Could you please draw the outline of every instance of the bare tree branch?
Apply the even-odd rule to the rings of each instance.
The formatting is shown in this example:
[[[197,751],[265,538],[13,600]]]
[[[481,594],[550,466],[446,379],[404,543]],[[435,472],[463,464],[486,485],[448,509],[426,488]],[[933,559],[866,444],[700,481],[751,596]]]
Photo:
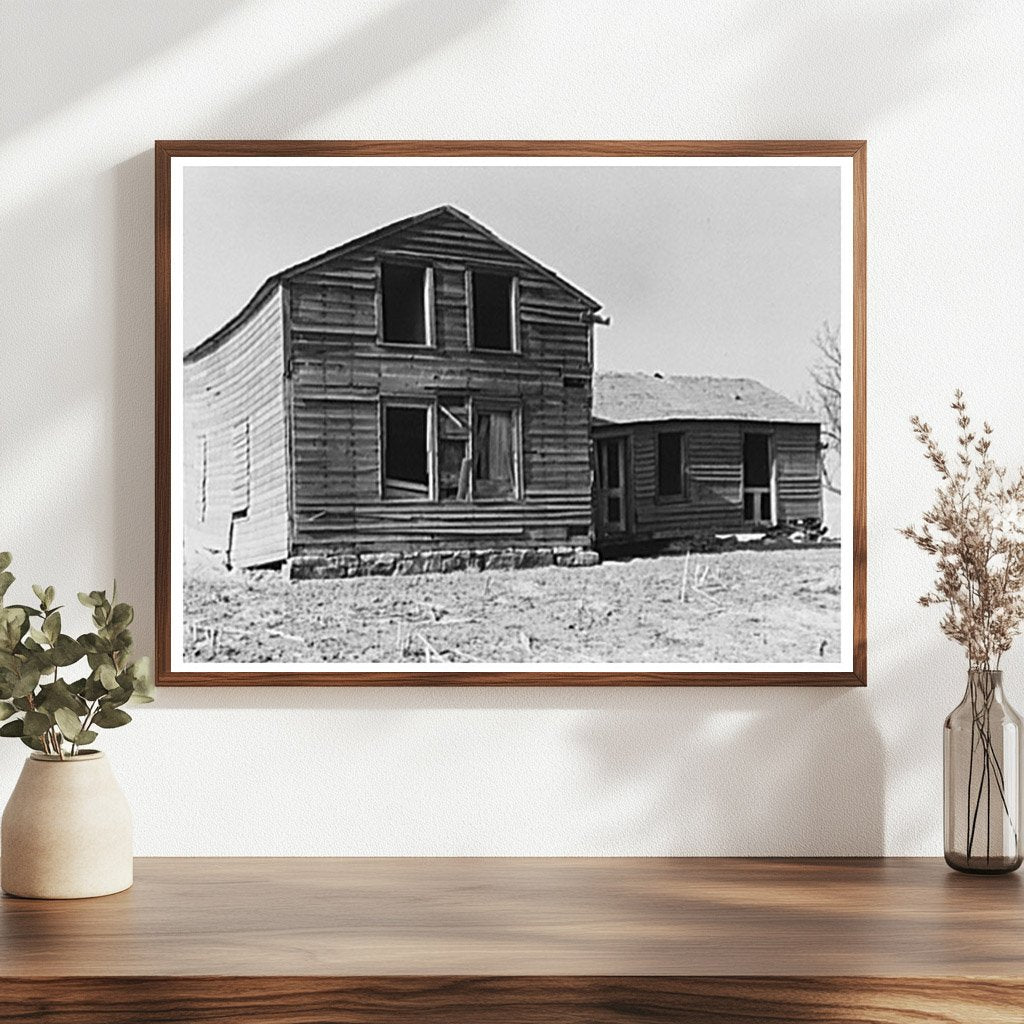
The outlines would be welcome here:
[[[839,326],[833,327],[826,319],[818,329],[813,342],[818,354],[810,372],[814,387],[810,400],[815,409],[822,415],[821,436],[826,443],[822,455],[822,474],[825,487],[834,493],[840,493],[841,438],[841,365],[842,359]]]

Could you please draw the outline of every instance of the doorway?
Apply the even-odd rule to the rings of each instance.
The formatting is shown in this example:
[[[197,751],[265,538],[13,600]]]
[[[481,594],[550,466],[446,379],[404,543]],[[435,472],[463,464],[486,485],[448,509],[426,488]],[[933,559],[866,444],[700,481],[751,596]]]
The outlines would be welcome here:
[[[764,527],[775,525],[775,467],[772,434],[762,432],[748,432],[743,435],[743,461],[742,472],[743,518],[745,523],[755,526]]]
[[[627,532],[626,444],[626,437],[601,438],[596,442],[598,527],[600,534]]]

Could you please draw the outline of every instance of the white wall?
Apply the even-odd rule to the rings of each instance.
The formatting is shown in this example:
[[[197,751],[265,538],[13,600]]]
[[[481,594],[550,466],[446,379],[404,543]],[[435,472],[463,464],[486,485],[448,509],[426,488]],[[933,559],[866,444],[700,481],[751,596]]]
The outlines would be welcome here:
[[[377,4],[286,0],[44,3],[8,0],[0,5],[0,546],[14,550],[18,585],[53,581],[66,595],[116,577],[140,611],[139,646],[153,646],[152,145],[153,138],[865,138],[869,140],[869,687],[865,690],[169,689],[128,728],[104,738],[135,811],[139,854],[938,854],[941,850],[941,721],[960,695],[963,663],[913,597],[928,579],[928,565],[894,531],[927,502],[933,484],[906,426],[912,411],[945,423],[944,404],[957,383],[997,428],[997,445],[1008,462],[1024,461],[1024,424],[1020,415],[1024,261],[1022,204],[1024,15],[1014,2],[567,3],[563,0],[406,0]],[[24,751],[14,740],[0,747],[0,800],[6,800]],[[1024,709],[1024,664],[1019,653],[1009,660],[1011,697]]]

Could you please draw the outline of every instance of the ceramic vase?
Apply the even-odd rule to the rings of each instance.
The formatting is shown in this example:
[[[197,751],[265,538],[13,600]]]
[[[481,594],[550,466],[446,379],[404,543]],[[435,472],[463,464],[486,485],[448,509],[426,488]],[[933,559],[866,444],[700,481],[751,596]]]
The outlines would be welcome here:
[[[43,899],[70,899],[108,895],[131,887],[133,879],[132,822],[128,805],[103,752],[89,751],[62,760],[52,755],[33,753],[25,763],[0,822],[0,887],[10,895]]]

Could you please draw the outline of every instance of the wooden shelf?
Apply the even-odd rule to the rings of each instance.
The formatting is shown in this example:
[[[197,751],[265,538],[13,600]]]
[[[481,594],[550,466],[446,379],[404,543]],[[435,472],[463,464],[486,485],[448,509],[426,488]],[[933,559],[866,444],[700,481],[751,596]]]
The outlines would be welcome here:
[[[955,874],[933,859],[311,859],[138,859],[133,890],[96,900],[48,902],[4,898],[0,904],[0,1019],[108,1024],[198,1020],[252,1024],[360,1024],[371,1022],[514,1024],[519,1021],[600,1024],[628,1021],[731,1024],[789,1021],[870,1024],[909,1021],[1024,1022],[1024,889],[1019,875],[979,877]]]

